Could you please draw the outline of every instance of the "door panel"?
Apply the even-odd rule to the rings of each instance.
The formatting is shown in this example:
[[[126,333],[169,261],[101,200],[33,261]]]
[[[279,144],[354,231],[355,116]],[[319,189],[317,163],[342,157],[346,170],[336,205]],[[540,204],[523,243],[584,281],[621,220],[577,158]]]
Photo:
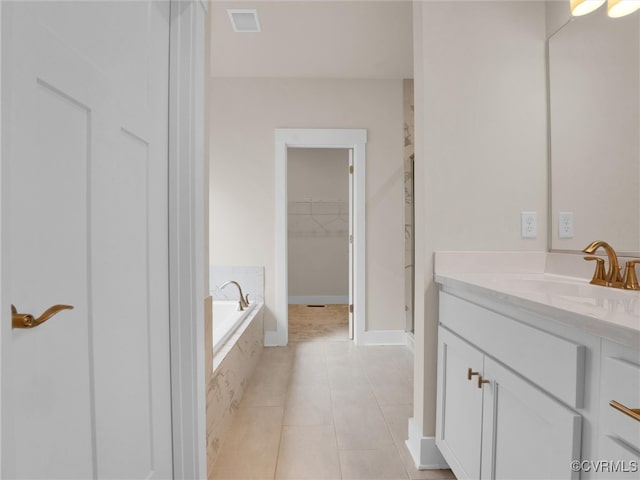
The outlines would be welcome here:
[[[485,377],[490,381],[482,387],[484,392],[483,427],[482,478],[491,479],[567,479],[578,478],[578,473],[571,471],[571,461],[580,459],[581,443],[581,416],[490,358],[485,356]]]
[[[101,254],[94,264],[94,301],[95,321],[94,334],[96,402],[100,474],[109,478],[128,471],[134,478],[145,478],[153,468],[152,462],[151,377],[148,340],[150,336],[148,250],[149,236],[146,219],[148,215],[148,144],[121,129],[116,135],[116,149],[112,158],[105,158],[104,164],[96,165],[95,178],[109,178],[107,183],[100,183],[95,192],[97,197],[105,200],[94,209],[94,245]],[[137,452],[134,457],[127,452]]]
[[[90,110],[83,104],[81,85],[92,73],[86,68],[79,70],[76,79],[58,75],[54,79],[35,68],[55,46],[56,40],[26,21],[27,12],[16,10],[13,40],[24,48],[10,50],[7,65],[10,75],[10,116],[2,123],[7,126],[3,140],[8,142],[10,163],[3,171],[4,187],[9,189],[8,243],[4,245],[3,258],[10,277],[9,291],[2,298],[15,305],[18,311],[38,315],[51,305],[61,303],[73,305],[75,310],[64,311],[34,330],[9,330],[8,317],[3,315],[3,335],[10,335],[9,352],[3,347],[3,360],[8,359],[9,375],[3,377],[4,388],[3,407],[11,412],[13,438],[3,437],[3,445],[12,442],[14,458],[3,458],[3,468],[13,464],[15,476],[42,478],[45,471],[53,478],[87,478],[93,475],[92,450],[93,440],[90,420],[92,415],[89,338],[90,327],[88,282],[89,274],[88,251],[89,226],[87,221],[89,201],[87,178],[92,150],[90,139]],[[22,49],[34,52],[29,59],[22,58]],[[33,451],[38,452],[38,462],[33,461]],[[5,303],[3,310],[8,313],[10,307]],[[59,432],[74,432],[70,436]],[[59,463],[62,457],[67,465]]]
[[[70,46],[84,59],[92,65],[110,85],[119,90],[118,96],[133,99],[143,99],[152,98],[149,89],[152,71],[150,48],[154,39],[150,36],[154,15],[168,16],[167,2],[152,2],[143,0],[112,2],[105,1],[91,2],[77,0],[72,2],[44,1],[33,11],[39,23],[50,29],[61,42]]]
[[[482,434],[482,390],[477,387],[478,375],[483,375],[483,354],[441,326],[438,331],[439,342],[438,353],[438,392],[441,392],[437,401],[436,443],[455,474],[457,478],[478,478],[480,473],[481,450],[480,445]],[[468,373],[470,367],[474,373],[469,380]]]
[[[169,384],[167,194],[168,2],[55,2],[2,4],[2,232],[2,311],[7,313],[12,302],[20,312],[38,314],[55,303],[74,305],[33,330],[12,330],[7,316],[2,316],[2,475],[19,478],[170,478],[171,472],[170,388]]]

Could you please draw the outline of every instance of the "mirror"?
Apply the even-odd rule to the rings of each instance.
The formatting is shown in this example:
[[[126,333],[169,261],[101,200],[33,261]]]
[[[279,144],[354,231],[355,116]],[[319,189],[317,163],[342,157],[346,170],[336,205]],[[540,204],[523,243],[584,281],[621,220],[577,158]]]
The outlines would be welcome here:
[[[608,18],[604,7],[584,17],[575,17],[549,38],[550,168],[551,185],[550,246],[552,250],[580,250],[593,240],[606,240],[619,252],[636,253],[640,251],[640,16],[636,14],[617,19]]]

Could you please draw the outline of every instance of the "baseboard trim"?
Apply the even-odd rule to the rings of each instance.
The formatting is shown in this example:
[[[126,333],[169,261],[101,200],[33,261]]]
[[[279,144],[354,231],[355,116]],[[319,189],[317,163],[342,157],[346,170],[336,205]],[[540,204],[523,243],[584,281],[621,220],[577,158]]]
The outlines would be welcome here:
[[[358,345],[407,345],[407,340],[406,333],[402,330],[374,330],[363,332],[357,336],[357,341]]]
[[[406,332],[399,330],[379,330],[377,331],[367,331],[358,335],[356,343],[359,345],[407,345],[407,337]],[[277,330],[264,330],[264,346],[266,347],[286,345],[286,341],[283,343]]]
[[[408,439],[405,443],[418,470],[444,469],[448,469],[449,466],[437,447],[435,443],[435,437],[423,437],[413,418],[409,418],[408,423]]]
[[[316,296],[288,296],[288,304],[307,305],[316,305],[339,304],[349,304],[349,300],[348,296],[323,296],[320,295]]]

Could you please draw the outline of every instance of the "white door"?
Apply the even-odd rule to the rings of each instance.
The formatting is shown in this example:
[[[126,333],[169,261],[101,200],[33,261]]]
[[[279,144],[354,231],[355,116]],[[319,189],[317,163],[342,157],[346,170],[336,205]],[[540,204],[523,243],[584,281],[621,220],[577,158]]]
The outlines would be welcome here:
[[[2,43],[1,271],[1,456],[2,478],[168,478],[172,473],[169,369],[167,184],[169,3],[149,0],[133,2],[2,2]],[[33,329],[12,329],[10,310],[12,303],[19,313],[38,315],[53,304],[73,305]]]

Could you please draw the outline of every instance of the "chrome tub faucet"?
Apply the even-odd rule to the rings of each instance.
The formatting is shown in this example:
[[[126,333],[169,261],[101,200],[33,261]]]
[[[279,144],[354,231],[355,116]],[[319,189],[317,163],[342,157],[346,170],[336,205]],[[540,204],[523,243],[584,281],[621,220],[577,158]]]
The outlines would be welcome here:
[[[249,294],[243,295],[242,289],[239,283],[233,280],[231,280],[223,283],[219,288],[222,289],[230,284],[234,284],[237,288],[239,292],[238,311],[242,311],[249,306],[248,298]]]

